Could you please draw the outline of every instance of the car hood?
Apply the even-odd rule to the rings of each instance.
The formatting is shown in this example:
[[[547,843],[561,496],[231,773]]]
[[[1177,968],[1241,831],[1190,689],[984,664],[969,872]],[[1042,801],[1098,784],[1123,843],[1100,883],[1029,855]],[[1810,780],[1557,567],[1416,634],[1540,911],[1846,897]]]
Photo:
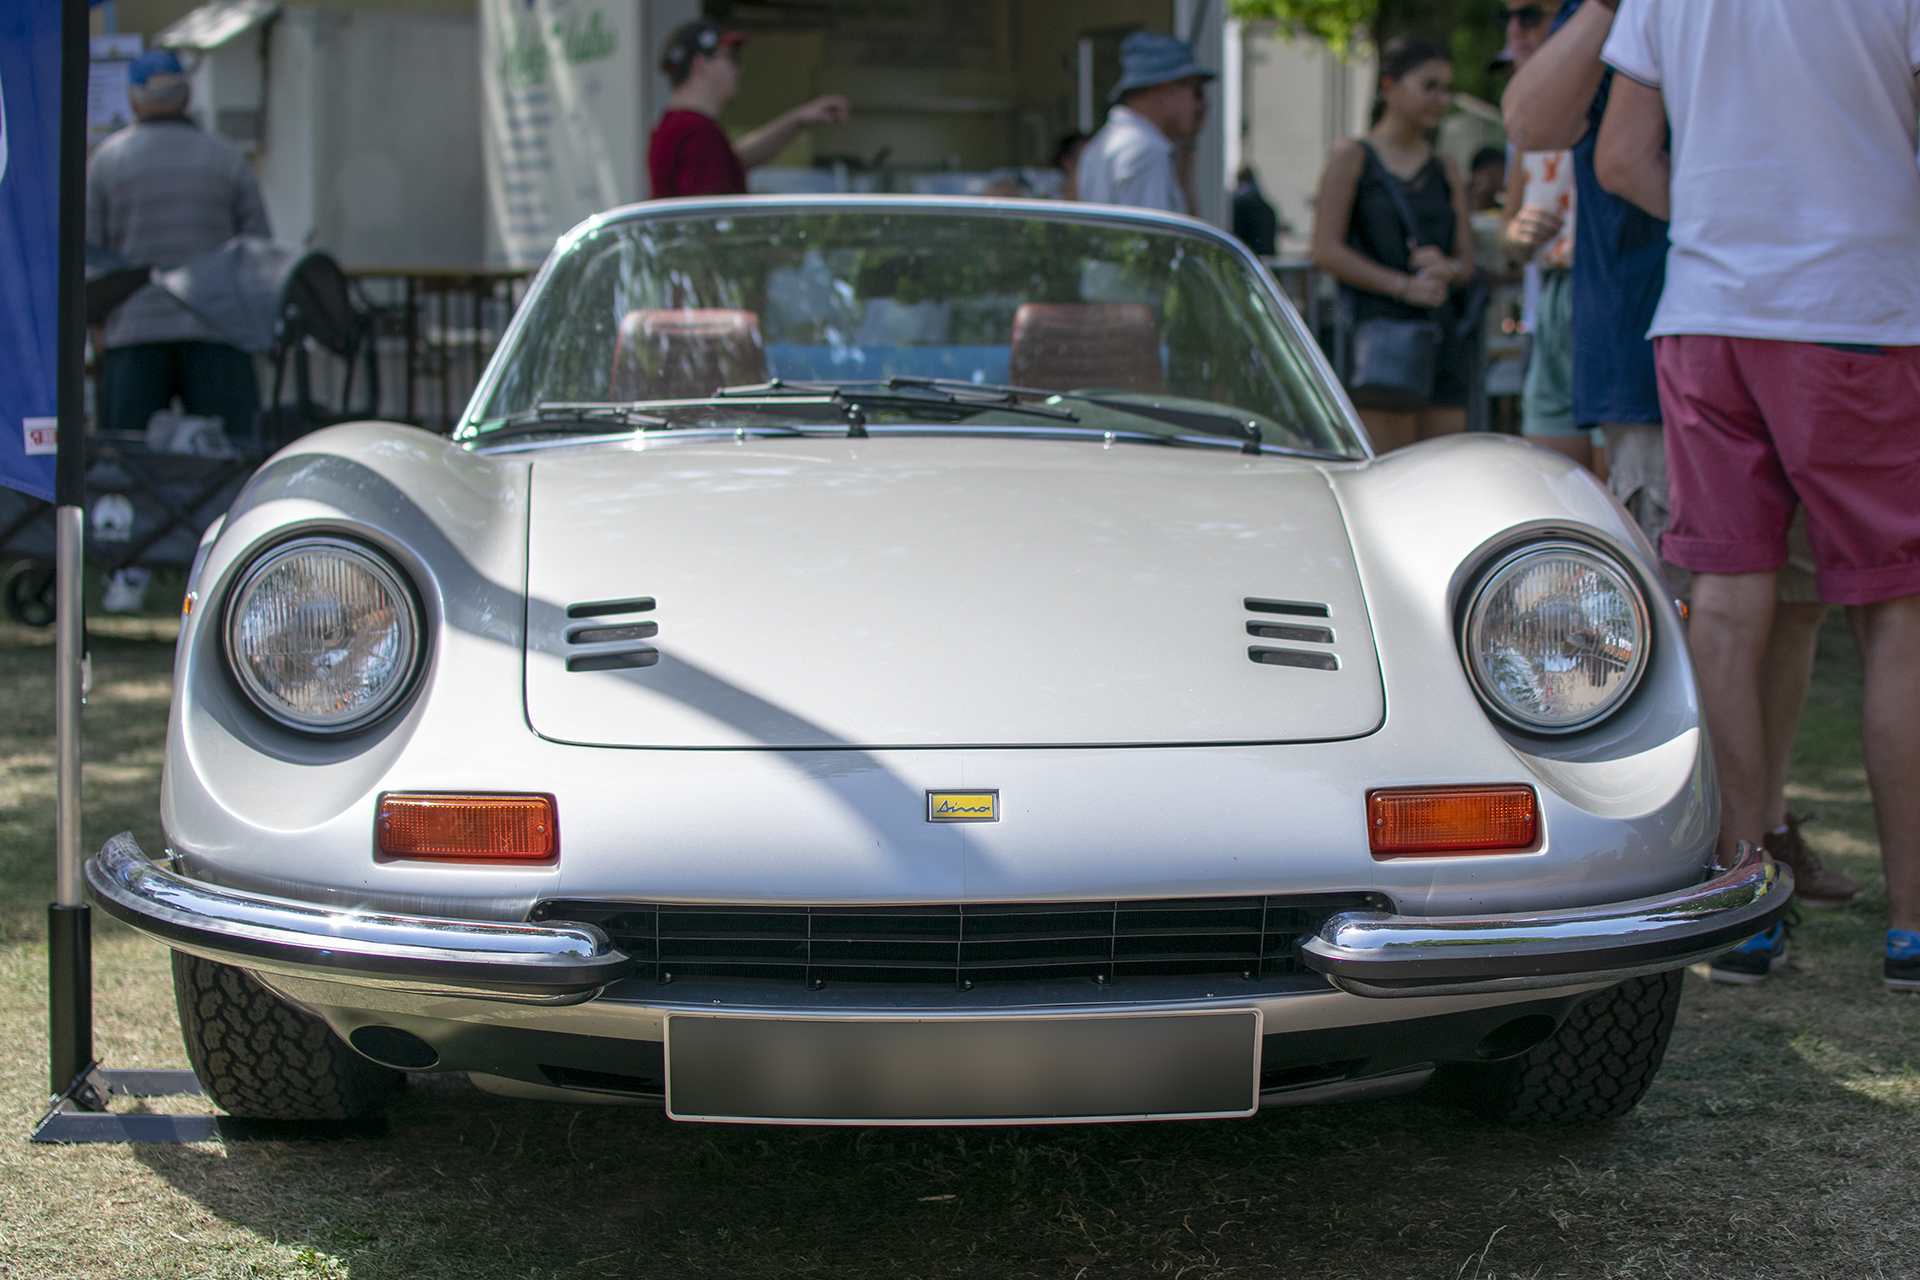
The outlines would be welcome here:
[[[1364,736],[1382,724],[1385,696],[1348,534],[1325,475],[1294,460],[1126,444],[939,437],[657,445],[560,451],[537,457],[531,477],[526,705],[531,728],[552,740],[613,747],[766,748],[1106,745],[1315,741]],[[1307,629],[1273,638],[1250,635],[1249,624]],[[594,638],[586,626],[632,628]]]

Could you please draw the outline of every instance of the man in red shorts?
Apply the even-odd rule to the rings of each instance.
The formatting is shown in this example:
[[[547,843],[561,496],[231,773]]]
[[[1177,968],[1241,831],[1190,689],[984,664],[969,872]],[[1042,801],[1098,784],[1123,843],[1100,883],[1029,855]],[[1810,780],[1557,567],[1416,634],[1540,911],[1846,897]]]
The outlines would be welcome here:
[[[669,105],[649,140],[649,167],[653,198],[746,193],[746,170],[771,160],[803,129],[818,124],[845,123],[849,110],[846,98],[828,94],[790,110],[731,144],[716,119],[737,91],[740,72],[738,58],[746,33],[723,31],[709,20],[696,20],[674,30],[663,51],[662,68],[675,88]]]
[[[1738,840],[1761,843],[1766,769],[1762,741],[1761,664],[1794,509],[1803,508],[1822,599],[1848,607],[1866,666],[1862,730],[1891,912],[1884,972],[1887,988],[1920,992],[1920,166],[1920,0],[1851,0],[1847,5],[1811,6],[1791,0],[1622,0],[1602,57],[1619,73],[1597,145],[1596,168],[1602,184],[1672,224],[1666,283],[1652,326],[1672,492],[1672,518],[1662,553],[1694,573],[1691,636],[1723,794],[1722,860]],[[1767,933],[1722,959],[1763,978],[1784,955],[1784,936]]]

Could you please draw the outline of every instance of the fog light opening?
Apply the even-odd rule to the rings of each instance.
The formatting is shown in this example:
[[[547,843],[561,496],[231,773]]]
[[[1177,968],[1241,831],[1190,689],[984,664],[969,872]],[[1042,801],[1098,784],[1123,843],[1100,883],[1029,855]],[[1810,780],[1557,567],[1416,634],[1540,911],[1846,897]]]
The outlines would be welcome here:
[[[380,1025],[367,1025],[355,1029],[348,1038],[353,1048],[371,1060],[394,1069],[420,1071],[432,1068],[439,1063],[439,1054],[431,1044],[415,1034],[395,1027]]]
[[[1551,1037],[1556,1029],[1555,1019],[1543,1014],[1530,1014],[1501,1024],[1482,1038],[1476,1047],[1475,1053],[1483,1060],[1493,1061],[1514,1057],[1530,1051]]]

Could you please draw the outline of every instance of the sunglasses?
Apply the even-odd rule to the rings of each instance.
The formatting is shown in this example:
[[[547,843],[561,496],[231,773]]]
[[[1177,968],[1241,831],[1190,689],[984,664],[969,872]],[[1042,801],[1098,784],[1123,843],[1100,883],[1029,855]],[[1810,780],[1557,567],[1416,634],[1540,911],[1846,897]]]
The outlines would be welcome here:
[[[1518,8],[1497,10],[1494,15],[1498,26],[1504,29],[1510,22],[1517,22],[1522,29],[1531,30],[1538,27],[1547,20],[1547,13],[1543,6],[1536,4],[1527,4]]]

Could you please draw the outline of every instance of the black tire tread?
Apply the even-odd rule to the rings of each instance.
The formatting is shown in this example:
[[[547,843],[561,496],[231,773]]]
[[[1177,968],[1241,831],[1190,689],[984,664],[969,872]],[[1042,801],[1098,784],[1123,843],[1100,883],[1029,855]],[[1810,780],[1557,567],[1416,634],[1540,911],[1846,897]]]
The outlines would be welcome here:
[[[246,971],[175,951],[172,960],[177,1007],[191,1065],[208,1096],[232,1116],[268,1120],[339,1120],[376,1114],[400,1084],[403,1074],[374,1064],[349,1048],[323,1021],[282,1001]]]
[[[1657,1075],[1675,1025],[1684,979],[1684,969],[1631,979],[1577,1006],[1558,1032],[1531,1051],[1505,1062],[1468,1065],[1455,1073],[1473,1110],[1490,1119],[1517,1124],[1599,1124],[1619,1119],[1637,1105]]]

